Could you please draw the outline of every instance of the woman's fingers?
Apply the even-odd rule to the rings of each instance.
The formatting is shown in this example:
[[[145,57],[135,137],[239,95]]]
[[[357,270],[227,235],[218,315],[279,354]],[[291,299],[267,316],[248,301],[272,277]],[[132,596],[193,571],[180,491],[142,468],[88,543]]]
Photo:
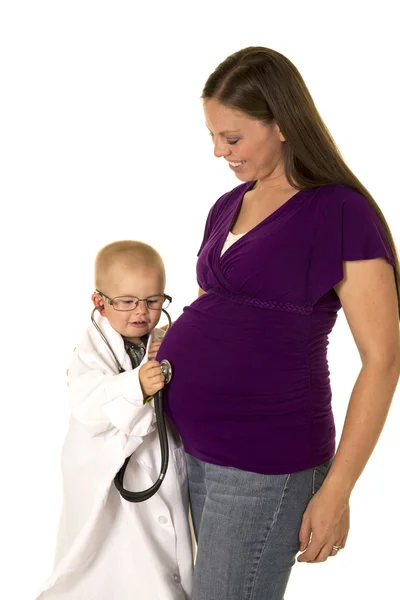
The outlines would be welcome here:
[[[337,542],[333,545],[330,553],[329,556],[336,556],[340,550],[344,549],[346,542],[346,538],[344,538],[341,542]]]
[[[319,541],[315,535],[311,535],[311,540],[306,549],[298,558],[298,562],[314,562],[317,558],[325,544],[321,541]]]
[[[310,541],[311,535],[311,522],[307,515],[304,515],[301,527],[299,534],[299,551],[302,552],[306,549]]]

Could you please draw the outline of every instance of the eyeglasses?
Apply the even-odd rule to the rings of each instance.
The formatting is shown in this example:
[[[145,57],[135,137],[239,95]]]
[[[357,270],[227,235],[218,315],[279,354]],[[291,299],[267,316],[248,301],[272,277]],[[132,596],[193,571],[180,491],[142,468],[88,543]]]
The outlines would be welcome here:
[[[158,310],[167,308],[172,301],[172,297],[165,294],[152,296],[145,299],[141,299],[131,296],[122,296],[111,298],[100,291],[96,288],[95,293],[99,294],[102,298],[105,301],[117,311],[130,311],[136,309],[140,301],[145,302],[147,309]]]

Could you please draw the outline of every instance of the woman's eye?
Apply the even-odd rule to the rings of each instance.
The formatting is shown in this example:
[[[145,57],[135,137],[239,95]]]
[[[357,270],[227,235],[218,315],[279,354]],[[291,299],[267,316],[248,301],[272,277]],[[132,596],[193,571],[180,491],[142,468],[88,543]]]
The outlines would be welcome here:
[[[235,140],[227,140],[227,142],[229,145],[233,145],[237,143],[239,140],[237,139]]]

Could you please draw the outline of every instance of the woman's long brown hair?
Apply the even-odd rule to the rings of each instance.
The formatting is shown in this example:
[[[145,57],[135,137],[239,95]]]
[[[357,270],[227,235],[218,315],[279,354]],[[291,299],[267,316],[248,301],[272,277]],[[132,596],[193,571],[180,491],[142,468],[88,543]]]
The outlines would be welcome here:
[[[371,195],[346,164],[319,113],[300,73],[290,60],[274,50],[262,47],[249,47],[232,54],[221,63],[209,77],[203,89],[202,98],[206,100],[214,98],[225,105],[240,111],[267,124],[276,121],[286,141],[284,145],[285,173],[290,184],[297,189],[308,189],[330,184],[343,184],[355,189],[367,199],[381,220],[394,261],[395,277],[400,315],[400,277],[399,260],[391,231],[381,210]]]

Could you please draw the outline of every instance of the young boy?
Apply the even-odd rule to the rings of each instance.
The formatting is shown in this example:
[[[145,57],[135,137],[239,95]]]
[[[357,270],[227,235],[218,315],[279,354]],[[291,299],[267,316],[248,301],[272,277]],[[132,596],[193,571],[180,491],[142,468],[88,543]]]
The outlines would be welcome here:
[[[158,492],[148,500],[140,503],[131,503],[123,500],[112,481],[126,459],[133,453],[125,473],[124,487],[132,491],[140,491],[151,486],[158,477],[160,466],[160,450],[155,420],[153,401],[143,402],[165,385],[159,362],[154,359],[163,331],[155,329],[164,303],[165,273],[162,259],[152,247],[136,241],[120,241],[106,246],[97,255],[95,266],[95,292],[92,297],[96,309],[96,322],[107,339],[124,371],[120,374],[112,354],[93,324],[89,326],[80,345],[76,348],[68,371],[71,412],[70,424],[62,454],[64,498],[58,538],[54,571],[39,594],[37,600],[186,600],[190,599],[193,562],[188,515],[187,486],[182,443],[168,424],[170,459],[167,474]]]

